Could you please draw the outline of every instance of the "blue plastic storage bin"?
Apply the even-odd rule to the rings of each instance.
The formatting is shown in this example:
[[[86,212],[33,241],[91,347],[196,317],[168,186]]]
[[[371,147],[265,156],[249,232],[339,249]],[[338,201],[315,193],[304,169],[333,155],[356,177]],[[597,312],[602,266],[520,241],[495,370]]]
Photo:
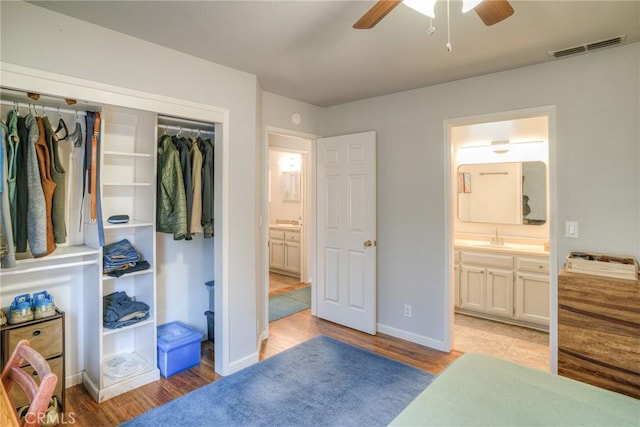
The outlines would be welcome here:
[[[167,378],[175,374],[200,364],[201,354],[200,348],[200,343],[204,334],[200,331],[179,321],[169,323],[158,326],[157,330],[158,362],[158,366],[163,377]]]

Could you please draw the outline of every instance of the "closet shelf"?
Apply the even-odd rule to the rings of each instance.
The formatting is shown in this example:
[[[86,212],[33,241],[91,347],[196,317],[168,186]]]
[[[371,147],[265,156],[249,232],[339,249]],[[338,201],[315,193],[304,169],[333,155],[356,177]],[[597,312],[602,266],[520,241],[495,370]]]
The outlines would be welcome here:
[[[15,268],[9,269],[4,269],[0,270],[0,277],[5,276],[24,274],[33,273],[43,271],[49,271],[75,267],[82,266],[98,264],[98,259],[86,261],[71,262],[51,265],[46,265],[38,266],[35,264],[19,265]]]
[[[105,182],[102,186],[109,187],[123,186],[144,187],[148,187],[153,184],[146,182]]]
[[[65,268],[87,265],[97,262],[97,258],[101,250],[85,245],[72,245],[70,246],[58,246],[53,253],[45,257],[17,259],[16,263],[16,267],[0,269],[0,276],[5,276],[30,273],[40,271]],[[77,257],[78,261],[59,263],[60,260],[69,260]],[[83,257],[94,257],[93,259],[87,260]]]
[[[157,367],[153,364],[145,359],[137,353],[132,353],[138,358],[142,359],[143,363],[142,367],[129,375],[125,377],[116,379],[110,377],[105,374],[103,377],[103,384],[105,389],[106,389],[112,386],[116,387],[120,387],[124,383],[134,380],[143,375],[148,374],[154,375],[157,371]],[[134,386],[129,388],[135,388]]]
[[[154,224],[149,221],[131,220],[126,223],[117,224],[113,224],[106,222],[104,224],[104,230],[111,229],[122,229],[140,227],[144,227],[153,226]]]
[[[120,277],[130,277],[142,275],[150,274],[154,273],[154,269],[150,268],[149,269],[126,274]],[[118,277],[110,276],[105,274],[104,276],[103,274],[103,282],[106,281],[116,280],[120,278]]]
[[[126,152],[117,151],[105,151],[103,152],[104,156],[121,157],[146,158],[151,158],[151,154],[149,153]]]
[[[126,332],[131,330],[149,325],[155,325],[155,321],[150,318],[149,320],[145,320],[131,325],[116,329],[108,329],[103,327],[103,336],[108,336]]]

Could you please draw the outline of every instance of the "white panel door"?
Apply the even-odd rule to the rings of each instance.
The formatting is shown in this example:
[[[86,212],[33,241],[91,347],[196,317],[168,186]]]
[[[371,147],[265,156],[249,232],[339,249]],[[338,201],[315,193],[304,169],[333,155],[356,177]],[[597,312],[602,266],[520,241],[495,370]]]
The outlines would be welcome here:
[[[376,275],[376,144],[375,131],[320,139],[317,144],[317,281],[316,292],[318,317],[355,329],[372,334],[376,333],[377,292]]]

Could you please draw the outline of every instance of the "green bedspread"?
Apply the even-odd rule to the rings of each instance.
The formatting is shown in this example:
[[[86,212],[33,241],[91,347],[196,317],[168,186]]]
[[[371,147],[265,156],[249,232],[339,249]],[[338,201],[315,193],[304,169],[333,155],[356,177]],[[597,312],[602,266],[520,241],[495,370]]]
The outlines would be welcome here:
[[[391,422],[393,426],[629,426],[640,427],[640,400],[572,380],[489,356],[467,353],[450,365],[406,408]]]

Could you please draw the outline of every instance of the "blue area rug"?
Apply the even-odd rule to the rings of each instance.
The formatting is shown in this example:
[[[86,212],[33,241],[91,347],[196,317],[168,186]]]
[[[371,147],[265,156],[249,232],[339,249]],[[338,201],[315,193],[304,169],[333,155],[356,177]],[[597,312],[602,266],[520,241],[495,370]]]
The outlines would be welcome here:
[[[304,288],[295,290],[269,298],[269,322],[273,321],[290,315],[306,309],[310,308],[311,304],[311,287],[309,286]]]
[[[393,360],[324,336],[317,336],[297,346],[194,391],[123,424],[130,427],[139,426],[366,426],[386,426],[434,379],[433,375]]]

